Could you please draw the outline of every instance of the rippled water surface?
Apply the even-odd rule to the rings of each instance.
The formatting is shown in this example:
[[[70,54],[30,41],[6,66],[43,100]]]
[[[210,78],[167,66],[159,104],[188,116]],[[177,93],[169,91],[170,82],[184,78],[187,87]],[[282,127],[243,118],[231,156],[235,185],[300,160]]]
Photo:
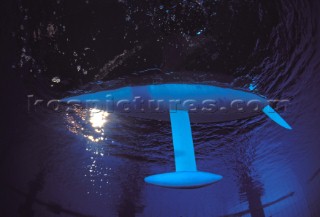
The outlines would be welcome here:
[[[318,96],[320,92],[320,64],[319,1],[291,0],[225,1],[221,0],[177,1],[85,0],[73,1],[61,0],[35,1],[21,0],[4,2],[1,25],[5,30],[3,36],[3,100],[4,104],[1,155],[1,194],[2,200],[0,216],[108,216],[130,217],[135,216],[158,217],[208,217],[212,216],[299,217],[320,216],[320,157],[319,129],[320,115]],[[161,188],[146,184],[143,180],[145,176],[174,170],[174,163],[170,123],[166,122],[130,118],[96,109],[83,108],[76,105],[68,109],[60,106],[57,113],[51,100],[77,94],[115,88],[129,85],[170,83],[168,82],[187,83],[217,84],[252,91],[273,100],[285,100],[273,104],[293,128],[291,132],[281,128],[263,115],[251,119],[221,123],[192,124],[197,162],[200,170],[213,172],[224,176],[223,180],[213,185],[199,189],[183,190]]]

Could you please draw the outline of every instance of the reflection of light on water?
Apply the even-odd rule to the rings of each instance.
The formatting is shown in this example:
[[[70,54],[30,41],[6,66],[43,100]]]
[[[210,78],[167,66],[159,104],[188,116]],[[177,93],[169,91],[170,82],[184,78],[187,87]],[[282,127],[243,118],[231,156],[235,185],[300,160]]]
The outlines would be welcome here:
[[[88,139],[92,142],[99,142],[105,140],[104,127],[107,121],[107,118],[110,114],[105,111],[97,109],[88,109],[90,110],[83,109],[76,107],[74,107],[71,114],[67,113],[66,115],[66,119],[68,123],[69,123],[68,128],[72,133],[83,135],[84,137]],[[88,127],[84,125],[89,122],[92,128]]]
[[[104,137],[95,137],[91,135],[85,135],[83,136],[87,138],[91,141],[94,142],[98,142],[104,140]]]
[[[70,132],[82,136],[88,140],[86,144],[85,150],[92,154],[88,163],[86,159],[86,165],[84,175],[91,184],[86,194],[95,193],[101,196],[104,195],[103,192],[108,192],[104,189],[107,185],[111,184],[109,174],[110,176],[111,168],[107,165],[105,165],[105,160],[102,159],[109,154],[106,152],[106,148],[105,143],[109,142],[113,143],[113,141],[106,138],[105,133],[105,129],[109,114],[105,111],[97,109],[85,109],[78,106],[73,106],[66,114],[66,120],[68,124],[67,126]]]
[[[90,122],[92,126],[93,127],[95,128],[99,128],[103,127],[106,122],[106,118],[109,114],[105,111],[97,109],[90,109]]]
[[[89,122],[90,122],[92,127],[95,128],[95,132],[99,134],[101,136],[96,136],[96,137],[92,135],[84,135],[84,137],[88,138],[90,141],[95,142],[103,141],[104,139],[104,130],[103,128],[106,122],[107,122],[107,118],[109,114],[105,111],[97,109],[91,109],[89,110],[90,114]]]
[[[88,188],[87,194],[93,193],[97,194],[101,196],[103,195],[103,192],[108,192],[102,189],[102,188],[106,186],[106,184],[110,184],[109,178],[109,174],[111,170],[111,168],[104,165],[101,165],[101,161],[98,160],[101,159],[97,156],[93,157],[93,156],[89,159],[91,159],[91,164],[87,165],[87,169],[85,174],[83,175],[88,178],[90,179],[87,181],[90,181],[92,186],[89,190]]]

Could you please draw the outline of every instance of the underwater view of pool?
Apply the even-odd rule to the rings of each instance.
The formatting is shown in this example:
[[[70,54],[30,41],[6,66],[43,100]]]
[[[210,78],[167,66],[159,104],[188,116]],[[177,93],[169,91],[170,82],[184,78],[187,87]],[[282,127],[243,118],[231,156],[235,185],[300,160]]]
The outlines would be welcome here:
[[[320,217],[320,111],[319,107],[320,81],[320,2],[311,0],[231,0],[180,0],[174,1],[134,0],[33,0],[1,1],[1,58],[2,116],[0,160],[1,170],[0,217],[53,217],[57,216],[104,217]],[[148,114],[134,110],[129,114],[129,100],[142,95],[152,103],[181,97],[189,105],[202,105],[201,112],[214,108],[218,113],[185,112],[182,107],[176,107],[178,112],[173,114],[168,111]],[[242,113],[241,101],[233,104],[230,100],[252,100],[261,100],[262,106],[257,114]],[[112,99],[123,100],[114,111],[100,105],[111,92]],[[263,110],[268,103],[274,110],[272,116]],[[238,115],[227,109],[226,102],[237,108]],[[211,104],[210,97],[214,98],[216,105]],[[66,99],[76,101],[68,104]],[[94,101],[82,103],[90,98]],[[169,173],[162,176],[151,175]]]

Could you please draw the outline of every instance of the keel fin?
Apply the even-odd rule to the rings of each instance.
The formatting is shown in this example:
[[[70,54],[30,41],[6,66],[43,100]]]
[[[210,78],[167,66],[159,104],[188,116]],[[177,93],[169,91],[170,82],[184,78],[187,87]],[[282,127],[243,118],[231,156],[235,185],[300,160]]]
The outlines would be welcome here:
[[[197,171],[197,169],[194,151],[194,147],[191,128],[188,111],[184,110],[173,110],[175,111],[170,110],[170,115],[172,134],[174,150],[175,163],[176,171]]]
[[[186,189],[191,188],[198,188],[206,186],[216,182],[222,179],[223,176],[207,172],[197,171],[196,161],[195,156],[190,121],[188,111],[184,110],[170,110],[170,116],[172,133],[174,150],[175,163],[176,171],[167,173],[158,174],[149,176],[145,178],[145,182],[156,185],[164,187],[173,188],[182,188]]]

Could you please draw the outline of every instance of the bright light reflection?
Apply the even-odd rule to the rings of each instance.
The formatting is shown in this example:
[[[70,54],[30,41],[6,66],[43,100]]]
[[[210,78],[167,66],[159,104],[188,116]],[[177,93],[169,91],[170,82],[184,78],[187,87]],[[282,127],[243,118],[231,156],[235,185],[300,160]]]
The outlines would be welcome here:
[[[106,118],[109,114],[105,111],[97,109],[90,109],[90,120],[89,120],[92,126],[92,127],[97,128],[102,128],[106,122],[107,120]]]
[[[66,114],[66,119],[69,124],[68,129],[72,132],[76,134],[80,134],[82,135],[89,140],[93,142],[97,142],[104,141],[105,139],[104,126],[108,120],[107,117],[110,115],[106,111],[97,109],[91,109],[87,110],[76,107],[73,107],[74,111],[74,115]],[[86,129],[84,123],[89,123],[93,129]]]
[[[73,113],[66,113],[66,120],[68,124],[67,126],[70,132],[81,135],[90,141],[86,143],[86,151],[92,154],[92,155],[85,169],[84,174],[87,180],[91,182],[92,186],[88,188],[87,194],[95,193],[101,196],[105,196],[104,192],[108,192],[104,188],[109,186],[110,182],[109,177],[109,173],[112,167],[106,167],[103,163],[104,161],[99,160],[103,159],[106,155],[105,145],[96,145],[100,142],[107,140],[106,136],[105,138],[104,126],[108,120],[109,113],[102,110],[94,109],[83,109],[79,107],[74,106],[72,112]],[[110,142],[113,143],[113,141],[109,139]]]

